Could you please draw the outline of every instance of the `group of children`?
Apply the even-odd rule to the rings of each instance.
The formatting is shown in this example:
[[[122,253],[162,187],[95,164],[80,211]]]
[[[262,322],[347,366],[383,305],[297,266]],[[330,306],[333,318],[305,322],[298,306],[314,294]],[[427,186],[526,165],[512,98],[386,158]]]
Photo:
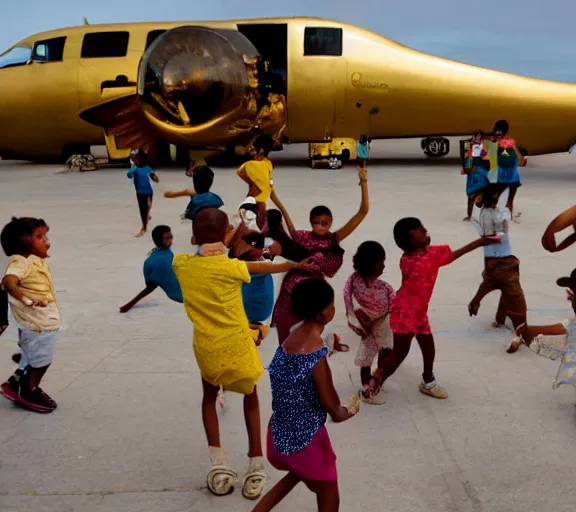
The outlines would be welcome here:
[[[242,495],[248,499],[260,499],[266,480],[257,384],[264,370],[257,347],[268,332],[262,323],[272,312],[272,325],[277,328],[279,345],[269,366],[273,413],[267,426],[266,445],[269,464],[288,474],[261,499],[253,511],[270,511],[301,481],[317,496],[319,511],[337,511],[339,506],[336,460],[325,425],[328,414],[335,423],[352,418],[359,410],[361,400],[377,404],[379,389],[407,357],[414,337],[423,353],[423,369],[420,393],[443,400],[448,394],[437,382],[434,372],[435,344],[427,313],[439,269],[477,248],[486,247],[486,266],[483,285],[469,307],[474,315],[484,294],[514,277],[518,264],[509,253],[507,221],[501,202],[508,197],[488,187],[483,191],[479,238],[456,251],[446,245],[431,245],[431,238],[419,218],[403,218],[394,225],[394,240],[403,253],[400,263],[402,282],[397,292],[381,279],[387,253],[377,241],[362,242],[353,258],[354,270],[343,289],[348,324],[361,339],[355,363],[360,369],[361,391],[341,402],[334,386],[327,358],[335,351],[345,352],[349,348],[323,333],[335,315],[334,291],[325,278],[333,277],[342,266],[344,251],[340,245],[362,222],[369,210],[367,172],[364,165],[358,172],[361,200],[358,212],[340,229],[332,230],[332,212],[325,206],[315,206],[310,213],[310,230],[296,230],[288,213],[276,194],[271,176],[273,167],[268,157],[271,142],[262,137],[256,142],[257,156],[237,172],[250,188],[234,222],[221,208],[224,202],[210,191],[215,174],[205,165],[192,170],[194,189],[166,193],[167,197],[191,196],[184,216],[192,221],[194,252],[174,256],[171,249],[173,236],[168,226],[156,226],[151,235],[156,246],[144,263],[145,289],[119,310],[124,313],[159,286],[175,302],[181,302],[194,327],[193,348],[203,381],[202,418],[207,438],[211,464],[206,485],[215,496],[233,492],[238,479],[221,444],[216,402],[221,389],[244,395],[244,412],[248,436],[248,467],[242,483]],[[38,386],[51,361],[61,316],[46,259],[49,251],[48,227],[42,219],[15,218],[1,230],[1,246],[10,259],[2,282],[19,328],[19,369],[1,386],[3,396],[36,412],[52,412],[57,404]],[[525,308],[511,283],[501,312],[513,318],[517,333],[515,343],[527,342],[539,353],[567,355],[574,323],[544,327],[525,326]],[[132,168],[145,232],[149,218],[152,195],[143,182],[154,178],[142,151],[134,151]],[[276,303],[269,285],[249,288],[263,277],[285,272]],[[558,283],[571,289],[570,298],[576,312],[576,273]],[[576,365],[562,369],[570,374],[557,380],[566,383],[576,371]],[[286,262],[273,263],[275,256],[282,256]],[[269,200],[279,209],[267,209]]]

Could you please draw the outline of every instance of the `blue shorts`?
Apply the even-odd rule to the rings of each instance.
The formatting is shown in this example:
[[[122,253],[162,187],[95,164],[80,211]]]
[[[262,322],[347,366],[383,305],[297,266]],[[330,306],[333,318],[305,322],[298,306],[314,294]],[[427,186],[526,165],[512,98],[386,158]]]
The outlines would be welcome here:
[[[57,331],[47,331],[41,332],[19,329],[19,340],[18,344],[22,352],[22,356],[19,364],[21,369],[31,366],[33,368],[42,368],[52,363],[56,340]]]

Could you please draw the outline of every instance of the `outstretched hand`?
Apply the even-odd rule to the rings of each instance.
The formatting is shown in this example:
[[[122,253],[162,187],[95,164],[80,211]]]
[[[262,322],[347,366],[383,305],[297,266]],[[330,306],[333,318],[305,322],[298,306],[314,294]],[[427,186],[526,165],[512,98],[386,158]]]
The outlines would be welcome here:
[[[295,264],[295,269],[304,271],[309,272],[318,272],[320,269],[317,264],[313,262],[314,261],[310,258],[306,260]]]

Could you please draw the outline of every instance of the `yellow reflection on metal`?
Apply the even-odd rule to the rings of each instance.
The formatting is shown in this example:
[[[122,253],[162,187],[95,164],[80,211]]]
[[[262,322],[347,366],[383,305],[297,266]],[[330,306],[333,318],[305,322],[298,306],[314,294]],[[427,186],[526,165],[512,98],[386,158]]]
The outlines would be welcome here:
[[[418,52],[364,29],[344,23],[314,18],[274,18],[204,22],[138,23],[70,27],[29,36],[0,57],[0,157],[39,159],[61,156],[68,150],[106,143],[112,156],[126,155],[125,149],[137,145],[154,149],[161,143],[204,150],[236,146],[247,148],[258,133],[269,133],[279,141],[318,143],[336,138],[358,139],[361,134],[376,138],[421,137],[432,135],[467,135],[478,129],[489,132],[496,119],[507,119],[518,145],[527,148],[531,154],[567,151],[576,141],[576,85],[528,78],[467,65]],[[238,24],[287,24],[287,60],[286,95],[275,91],[263,95],[259,87],[263,74],[257,70],[257,53],[249,40],[238,32]],[[147,89],[148,78],[139,74],[139,63],[145,52],[147,36],[153,30],[167,30],[179,36],[173,40],[187,51],[194,63],[196,49],[209,50],[205,62],[214,59],[214,67],[188,68],[183,64],[172,73],[176,81],[163,80],[161,89]],[[126,57],[104,58],[80,58],[84,34],[107,31],[129,31],[129,45]],[[305,27],[342,28],[342,56],[304,56]],[[62,61],[36,62],[31,55],[35,42],[67,37]],[[15,66],[1,67],[6,58],[17,52],[29,53],[31,58]],[[205,116],[198,120],[194,117],[200,107],[207,108]],[[210,89],[215,84],[223,87],[212,99]],[[164,55],[171,56],[169,45]],[[184,26],[189,30],[173,31]]]

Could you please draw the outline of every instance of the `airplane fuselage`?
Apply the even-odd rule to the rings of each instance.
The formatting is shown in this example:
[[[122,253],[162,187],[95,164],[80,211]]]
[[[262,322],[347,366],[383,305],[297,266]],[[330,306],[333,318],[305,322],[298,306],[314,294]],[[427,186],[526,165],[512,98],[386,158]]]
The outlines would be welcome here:
[[[287,110],[285,140],[295,143],[321,141],[336,137],[358,138],[362,133],[374,138],[424,137],[431,135],[467,135],[479,128],[489,132],[495,120],[503,118],[509,120],[512,136],[532,154],[566,151],[576,140],[576,85],[533,79],[476,67],[431,56],[408,48],[364,29],[343,23],[313,18],[275,18],[231,21],[140,23],[77,26],[36,34],[21,41],[0,57],[0,157],[29,159],[58,158],[104,142],[103,129],[80,119],[80,112],[112,99],[133,94],[137,89],[139,63],[147,47],[165,31],[185,25],[238,30],[248,38],[285,84]]]

